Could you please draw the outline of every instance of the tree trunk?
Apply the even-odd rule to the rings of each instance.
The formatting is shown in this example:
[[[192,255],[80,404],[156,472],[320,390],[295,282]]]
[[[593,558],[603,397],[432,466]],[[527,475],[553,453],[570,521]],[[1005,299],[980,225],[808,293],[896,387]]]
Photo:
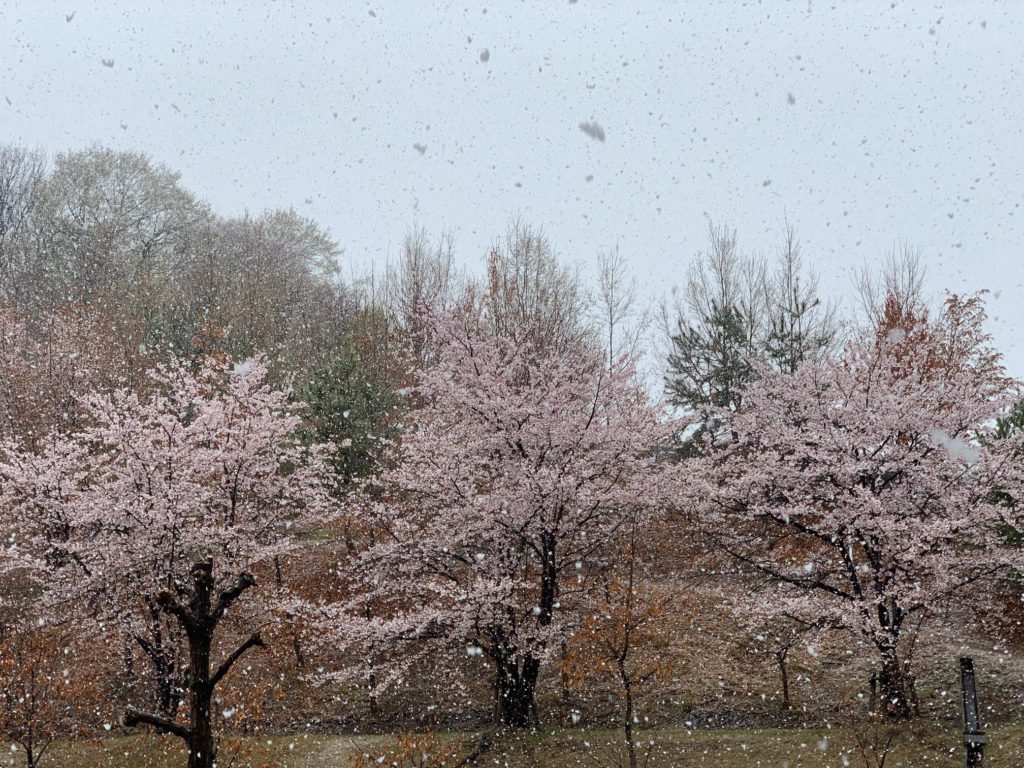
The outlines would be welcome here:
[[[875,640],[883,661],[879,677],[879,691],[881,696],[882,710],[890,719],[905,719],[910,717],[912,713],[907,686],[907,678],[909,671],[909,664],[904,664],[898,653],[901,627],[905,616],[903,611],[893,596],[878,604],[878,616],[882,634]]]
[[[879,686],[883,712],[892,719],[905,719],[911,717],[912,711],[907,690],[907,681],[903,665],[898,658],[895,648],[883,651],[882,669],[879,678]]]
[[[496,661],[497,673],[496,688],[498,717],[501,725],[519,728],[530,728],[537,725],[533,707],[534,695],[540,667],[540,661],[528,654],[521,666],[512,658]]]
[[[496,668],[496,691],[498,719],[502,725],[524,728],[537,727],[540,719],[536,716],[535,695],[540,669],[540,659],[532,653],[523,654],[521,665],[518,659],[520,655],[499,629],[496,633],[495,646],[492,653]],[[555,556],[555,536],[549,532],[541,535],[541,558],[539,604],[535,609],[537,626],[546,627],[552,623],[554,607],[558,595],[557,568]]]
[[[560,689],[562,704],[567,707],[571,704],[571,692],[570,679],[566,660],[568,653],[568,644],[564,639],[560,645]]]
[[[165,636],[161,610],[153,598],[147,601],[150,617],[148,637],[138,634],[134,635],[135,640],[148,658],[152,667],[153,682],[155,686],[154,695],[154,705],[157,712],[164,716],[173,717],[177,708],[175,677],[177,670],[174,650],[171,646],[172,638]],[[130,659],[130,650],[126,649],[126,654]]]
[[[368,655],[370,668],[367,680],[368,700],[370,713],[375,715],[379,713],[379,704],[377,692],[378,681],[372,651]],[[373,618],[372,604],[369,600],[365,600],[363,607],[363,614],[365,619],[369,620]]]
[[[215,687],[249,648],[264,646],[259,633],[252,635],[211,673],[211,649],[217,626],[230,605],[247,589],[256,584],[251,574],[244,573],[214,599],[213,591],[214,583],[212,559],[192,566],[192,589],[179,588],[179,596],[188,599],[183,601],[168,592],[157,595],[156,602],[162,611],[174,616],[184,629],[189,645],[189,723],[187,727],[170,718],[129,709],[121,721],[128,727],[145,724],[176,735],[186,743],[188,750],[188,768],[213,768],[216,750],[212,728],[211,703]]]
[[[175,701],[173,676],[174,670],[173,660],[169,659],[166,655],[158,651],[159,655],[154,659],[154,668],[157,685],[156,698],[157,710],[164,715],[173,716],[177,708],[177,702]]]
[[[904,660],[904,672],[906,690],[908,699],[913,715],[916,717],[920,716],[920,707],[916,689],[916,681],[915,677],[909,670],[909,664],[907,660]]]
[[[626,669],[624,658],[620,657],[618,663],[620,678],[623,686],[625,703],[624,720],[624,734],[629,768],[637,768],[637,759],[634,732],[634,706],[632,681]]]
[[[778,651],[776,655],[780,673],[782,689],[782,709],[788,712],[791,708],[787,662],[788,650]]]
[[[188,768],[212,768],[215,754],[211,720],[210,648],[212,640],[212,627],[207,616],[190,638],[190,683],[189,687],[190,717],[189,737],[187,741],[189,755]],[[205,607],[210,607],[208,598]]]

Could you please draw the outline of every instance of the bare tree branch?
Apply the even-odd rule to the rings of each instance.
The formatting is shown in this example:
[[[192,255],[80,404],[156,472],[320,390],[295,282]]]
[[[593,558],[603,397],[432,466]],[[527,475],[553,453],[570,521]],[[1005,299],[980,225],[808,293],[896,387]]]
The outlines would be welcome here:
[[[217,669],[211,677],[210,684],[211,689],[215,687],[220,681],[230,670],[235,663],[250,649],[256,647],[265,647],[265,643],[258,632],[252,635],[243,642]]]
[[[121,719],[121,724],[125,727],[134,727],[140,725],[147,725],[173,734],[187,741],[191,733],[190,729],[170,719],[137,710],[133,707],[129,707]]]

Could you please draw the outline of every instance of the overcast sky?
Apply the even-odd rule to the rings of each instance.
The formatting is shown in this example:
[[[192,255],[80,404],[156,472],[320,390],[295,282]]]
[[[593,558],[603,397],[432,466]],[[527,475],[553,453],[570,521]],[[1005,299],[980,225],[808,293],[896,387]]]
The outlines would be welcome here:
[[[706,215],[737,226],[743,248],[772,253],[787,216],[829,293],[849,300],[850,270],[904,242],[924,253],[931,292],[991,289],[992,328],[1014,374],[1024,375],[1023,209],[1024,191],[1024,3],[737,3],[579,2],[491,3],[364,2],[239,4],[28,2],[5,0],[0,5],[0,139],[56,152],[96,143],[144,151],[182,173],[183,183],[223,214],[292,206],[327,227],[344,251],[343,266],[358,271],[393,255],[410,226],[453,230],[460,259],[474,267],[514,213],[544,228],[561,256],[588,269],[599,251],[618,245],[652,297],[670,288],[705,242]]]

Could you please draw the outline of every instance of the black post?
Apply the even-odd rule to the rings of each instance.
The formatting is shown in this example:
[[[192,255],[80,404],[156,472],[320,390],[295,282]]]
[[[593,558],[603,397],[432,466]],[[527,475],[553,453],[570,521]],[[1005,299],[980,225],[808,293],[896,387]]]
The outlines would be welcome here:
[[[960,657],[960,664],[964,725],[964,740],[966,760],[966,768],[981,768],[984,764],[984,746],[986,742],[986,737],[979,727],[978,706],[974,668],[972,659],[968,657]]]

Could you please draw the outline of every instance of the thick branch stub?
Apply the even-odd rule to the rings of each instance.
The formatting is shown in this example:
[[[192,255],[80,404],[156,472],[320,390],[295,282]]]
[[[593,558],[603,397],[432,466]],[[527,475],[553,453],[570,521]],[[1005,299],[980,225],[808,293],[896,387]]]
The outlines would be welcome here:
[[[181,604],[173,594],[168,591],[162,591],[156,596],[155,601],[161,610],[171,614],[176,617],[186,631],[190,631],[193,624],[193,618],[186,608]]]
[[[247,572],[243,572],[237,578],[233,584],[221,592],[216,605],[211,615],[215,621],[220,619],[224,613],[241,595],[245,591],[256,584],[255,579],[251,573]]]
[[[191,732],[188,728],[172,720],[138,710],[133,707],[128,707],[121,719],[121,724],[128,728],[140,725],[148,725],[173,734],[186,741],[190,738]]]

